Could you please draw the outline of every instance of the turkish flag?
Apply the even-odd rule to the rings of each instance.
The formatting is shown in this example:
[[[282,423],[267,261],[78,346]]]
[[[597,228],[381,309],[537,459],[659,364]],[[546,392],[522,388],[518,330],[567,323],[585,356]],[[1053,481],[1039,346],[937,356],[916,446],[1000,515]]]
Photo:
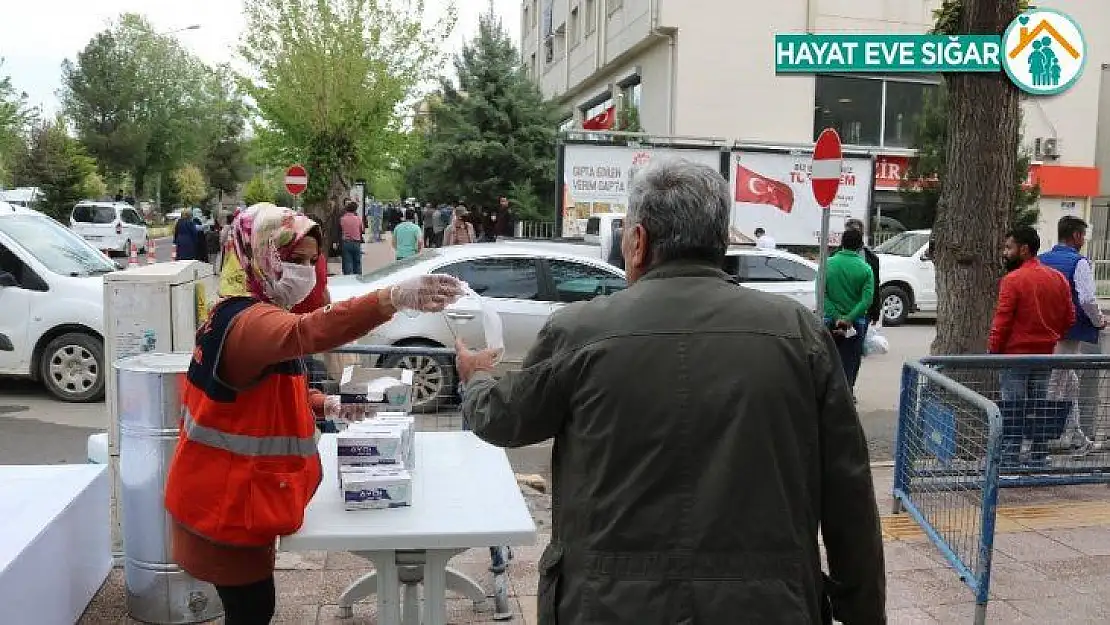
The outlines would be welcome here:
[[[585,130],[597,130],[602,131],[611,129],[614,124],[615,118],[615,107],[611,106],[601,113],[583,122],[582,127]]]
[[[740,202],[769,205],[777,208],[785,213],[791,213],[794,202],[794,192],[787,184],[752,171],[741,165],[737,165],[736,174],[735,201]]]

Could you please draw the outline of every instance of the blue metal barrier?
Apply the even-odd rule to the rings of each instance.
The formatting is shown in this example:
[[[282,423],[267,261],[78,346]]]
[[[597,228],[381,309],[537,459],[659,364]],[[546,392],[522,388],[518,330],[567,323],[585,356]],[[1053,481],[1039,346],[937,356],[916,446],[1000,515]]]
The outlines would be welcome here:
[[[1000,487],[1036,487],[1110,482],[1110,355],[1003,356],[970,355],[932,357],[905,364],[902,371],[893,492],[895,513],[908,512],[976,595],[976,624],[985,622],[998,495]]]

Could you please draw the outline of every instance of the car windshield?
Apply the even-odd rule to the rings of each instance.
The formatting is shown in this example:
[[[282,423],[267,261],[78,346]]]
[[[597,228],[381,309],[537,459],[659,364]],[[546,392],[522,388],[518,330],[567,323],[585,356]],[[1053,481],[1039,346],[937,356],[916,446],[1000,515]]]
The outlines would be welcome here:
[[[48,218],[34,215],[15,215],[0,219],[0,232],[12,239],[45,266],[50,271],[60,275],[74,276],[99,275],[117,270],[113,263],[79,236]]]
[[[72,217],[75,222],[99,224],[110,224],[115,222],[116,218],[116,212],[114,208],[97,206],[78,206],[73,209]]]
[[[394,262],[379,268],[363,274],[358,277],[359,281],[364,282],[373,282],[389,276],[395,273],[412,267],[420,263],[434,258],[441,253],[435,249],[426,249],[420,253]]]
[[[908,257],[912,256],[928,243],[930,234],[926,233],[913,232],[903,232],[888,240],[875,248],[874,252],[899,256]]]

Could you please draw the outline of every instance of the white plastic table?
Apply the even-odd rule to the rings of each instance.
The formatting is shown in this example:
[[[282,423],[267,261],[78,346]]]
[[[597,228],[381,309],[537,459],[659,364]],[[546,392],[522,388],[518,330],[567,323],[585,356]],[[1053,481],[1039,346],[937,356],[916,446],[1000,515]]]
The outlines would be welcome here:
[[[319,441],[324,480],[306,511],[304,524],[298,533],[280,539],[280,549],[287,551],[349,551],[371,560],[377,570],[350,585],[339,599],[340,610],[348,616],[353,603],[374,593],[377,597],[379,624],[400,625],[401,615],[399,598],[402,569],[397,565],[423,565],[425,625],[446,625],[446,590],[461,592],[476,602],[486,599],[481,587],[460,573],[447,569],[449,559],[467,549],[500,545],[531,545],[536,539],[535,526],[504,451],[483,442],[469,432],[416,433],[416,466],[413,472],[413,498],[412,507],[377,510],[345,511],[338,483],[335,434],[324,434]],[[405,623],[419,623],[415,595],[406,584]]]

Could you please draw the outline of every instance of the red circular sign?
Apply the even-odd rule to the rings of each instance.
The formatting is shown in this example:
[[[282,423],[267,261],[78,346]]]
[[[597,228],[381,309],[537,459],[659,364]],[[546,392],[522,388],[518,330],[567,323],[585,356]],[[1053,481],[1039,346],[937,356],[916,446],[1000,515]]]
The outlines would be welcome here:
[[[811,184],[815,199],[821,207],[827,209],[835,199],[838,191],[841,177],[842,151],[841,141],[835,129],[827,128],[821,132],[815,146],[812,160],[811,173]]]
[[[289,167],[286,172],[284,181],[286,190],[292,195],[296,196],[301,194],[307,189],[308,183],[308,174],[306,169],[302,165],[296,164]]]

